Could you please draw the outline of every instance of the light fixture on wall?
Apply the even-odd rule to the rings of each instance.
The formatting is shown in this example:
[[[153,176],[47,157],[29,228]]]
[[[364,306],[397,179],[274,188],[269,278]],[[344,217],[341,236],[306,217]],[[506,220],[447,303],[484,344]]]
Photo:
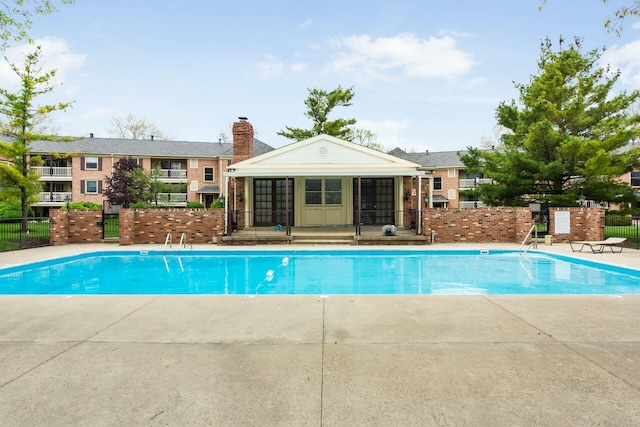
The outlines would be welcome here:
[[[424,201],[425,205],[425,207],[429,207],[429,195],[425,195]]]
[[[242,202],[243,200],[243,193],[241,192],[239,193],[237,198],[239,202]]]
[[[405,193],[405,201],[409,201],[411,196],[411,193],[408,189]]]

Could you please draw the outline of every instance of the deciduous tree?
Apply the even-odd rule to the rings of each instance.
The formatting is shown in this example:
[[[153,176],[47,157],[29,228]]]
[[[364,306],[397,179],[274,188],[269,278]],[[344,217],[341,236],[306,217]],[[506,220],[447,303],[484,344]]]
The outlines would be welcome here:
[[[40,65],[40,46],[25,56],[24,63],[21,68],[11,62],[10,67],[20,78],[19,90],[15,93],[0,87],[0,114],[5,117],[2,133],[9,137],[9,142],[0,141],[0,155],[6,162],[0,163],[0,183],[4,193],[12,195],[21,200],[22,212],[24,220],[23,231],[27,229],[26,219],[32,199],[40,190],[39,176],[32,166],[41,162],[39,157],[30,155],[30,145],[32,141],[41,139],[56,140],[64,139],[56,136],[36,134],[33,127],[38,119],[55,111],[66,109],[71,103],[61,103],[38,106],[34,104],[35,98],[53,91],[55,87],[49,83],[56,74],[55,70],[43,71]]]
[[[378,140],[377,134],[369,130],[365,129],[358,128],[352,127],[352,141],[357,143],[361,145],[375,150],[384,152],[385,151],[384,147]]]
[[[133,172],[140,168],[136,160],[130,157],[118,160],[114,163],[112,175],[105,177],[106,187],[104,191],[105,196],[111,205],[119,205],[128,208],[130,204],[134,203],[140,200],[139,194],[143,191],[144,184],[135,180]]]
[[[640,17],[640,0],[627,0],[627,4],[625,6],[621,6],[614,12],[614,16],[606,18],[604,22],[604,27],[609,31],[613,31],[619,36],[622,32],[624,20],[629,17]],[[541,0],[541,4],[540,8],[541,10],[548,1],[549,0]],[[607,3],[611,0],[598,0],[603,3]]]
[[[520,100],[500,103],[496,112],[498,123],[510,131],[502,135],[502,150],[488,151],[472,148],[461,158],[469,171],[482,171],[486,177],[493,179],[495,185],[479,185],[479,192],[488,205],[523,205],[532,201],[545,202],[558,206],[572,206],[582,196],[590,200],[619,203],[635,201],[635,195],[630,186],[616,179],[634,167],[635,162],[624,148],[640,134],[640,115],[628,113],[630,107],[640,96],[639,91],[614,93],[612,89],[620,74],[597,66],[601,52],[597,50],[583,53],[580,39],[576,39],[569,47],[555,51],[548,39],[542,45],[538,75],[532,77],[528,84],[516,84]]]
[[[118,138],[129,139],[150,139],[154,138],[161,139],[168,139],[159,129],[156,124],[144,118],[139,118],[130,112],[125,118],[113,117],[109,131],[110,134]]]
[[[37,14],[47,15],[56,11],[55,2],[50,0],[33,0],[29,1],[23,0],[0,0],[0,47],[4,50],[8,45],[11,40],[20,41],[28,38],[28,31],[32,24],[33,16]],[[75,0],[60,0],[60,4],[72,4]]]

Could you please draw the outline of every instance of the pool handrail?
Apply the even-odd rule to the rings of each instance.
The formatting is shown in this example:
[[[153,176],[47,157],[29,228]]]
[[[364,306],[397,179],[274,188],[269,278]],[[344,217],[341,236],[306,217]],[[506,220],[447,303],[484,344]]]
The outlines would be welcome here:
[[[182,232],[180,240],[179,244],[178,249],[179,251],[184,244],[184,246],[185,250],[187,247],[187,240],[186,233]],[[193,245],[191,245],[192,250],[193,249]]]
[[[167,244],[168,244],[170,249],[171,247],[172,249],[172,237],[171,233],[167,233],[167,235],[165,239],[164,249],[166,252]]]
[[[519,251],[521,253],[522,253],[526,254],[528,250],[533,246],[536,250],[537,248],[537,243],[538,239],[537,232],[537,228],[536,224],[533,224],[520,246]],[[522,249],[523,247],[533,232],[534,236],[533,240],[525,250],[523,252]]]

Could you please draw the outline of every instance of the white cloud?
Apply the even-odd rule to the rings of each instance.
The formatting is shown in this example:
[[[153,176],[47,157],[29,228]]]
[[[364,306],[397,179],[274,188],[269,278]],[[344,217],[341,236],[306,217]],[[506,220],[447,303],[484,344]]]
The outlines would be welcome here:
[[[308,67],[308,63],[300,63],[302,62],[288,64],[278,60],[273,54],[267,54],[265,60],[256,65],[262,77],[267,79],[272,78],[277,78],[282,77],[286,70],[295,73],[300,73]]]
[[[601,58],[601,62],[609,65],[614,70],[619,69],[621,72],[620,81],[630,86],[635,89],[640,89],[640,40],[637,40],[619,47],[615,46],[606,51]]]
[[[456,40],[449,36],[438,38],[419,39],[414,34],[402,33],[394,37],[387,38],[383,37],[372,39],[369,35],[351,36],[332,40],[332,44],[341,49],[336,60],[330,63],[327,68],[330,71],[341,74],[355,74],[366,80],[393,80],[395,75],[399,72],[406,77],[448,79],[468,73],[475,64],[472,55],[456,47]]]
[[[453,30],[441,30],[437,33],[441,36],[450,36],[458,38],[464,38],[471,37],[472,34],[470,33],[461,32]]]
[[[377,141],[387,149],[393,149],[393,148],[404,145],[403,139],[401,136],[402,132],[409,128],[410,119],[405,118],[401,120],[386,119],[382,120],[375,120],[359,119],[357,122],[356,127],[369,130],[377,135]]]
[[[56,69],[56,75],[52,82],[55,86],[64,82],[67,72],[80,69],[84,66],[87,55],[72,53],[66,41],[55,37],[46,37],[44,38],[35,40],[34,45],[26,44],[11,48],[6,51],[6,57],[20,68],[25,55],[34,51],[36,46],[41,46],[41,59],[40,64],[44,72]],[[19,84],[19,79],[11,69],[6,61],[0,62],[0,79],[14,86]],[[76,92],[77,88],[71,90],[71,92]]]
[[[312,25],[313,21],[310,19],[306,19],[306,20],[299,24],[298,27],[298,28],[303,29],[308,27]]]
[[[306,69],[308,65],[307,63],[293,63],[295,64],[291,64],[290,67],[291,71],[296,72],[300,72]]]
[[[277,61],[273,55],[266,55],[266,60],[257,64],[257,66],[263,78],[272,78],[281,77],[284,67],[282,63]]]

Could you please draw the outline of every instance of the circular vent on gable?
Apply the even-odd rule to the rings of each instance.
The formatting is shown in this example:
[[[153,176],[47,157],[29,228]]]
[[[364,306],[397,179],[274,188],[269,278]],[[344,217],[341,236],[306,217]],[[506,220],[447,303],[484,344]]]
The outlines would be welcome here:
[[[325,146],[321,146],[318,151],[320,156],[323,157],[325,157],[328,153],[328,148]]]

